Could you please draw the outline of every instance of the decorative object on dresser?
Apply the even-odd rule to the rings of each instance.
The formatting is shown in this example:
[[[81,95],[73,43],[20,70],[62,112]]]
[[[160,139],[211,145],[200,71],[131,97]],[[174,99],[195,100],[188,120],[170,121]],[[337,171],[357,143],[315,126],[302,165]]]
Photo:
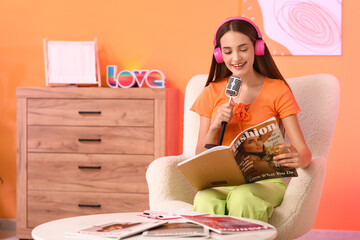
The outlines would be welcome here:
[[[67,85],[79,84],[80,85],[96,85],[101,86],[100,68],[97,44],[97,37],[92,41],[49,41],[45,37],[43,41],[44,45],[44,58],[45,72],[46,86]]]
[[[31,230],[39,224],[57,219],[81,215],[117,212],[142,211],[149,208],[148,201],[148,191],[145,174],[148,165],[156,158],[177,153],[177,117],[175,103],[177,97],[175,89],[161,89],[141,88],[121,89],[81,87],[77,88],[57,87],[59,88],[17,88],[17,238],[31,238]]]
[[[123,70],[118,73],[117,66],[115,65],[108,65],[107,68],[106,80],[109,87],[116,88],[120,87],[123,88],[128,88],[136,86],[139,87],[162,88],[165,88],[165,74],[158,70]]]

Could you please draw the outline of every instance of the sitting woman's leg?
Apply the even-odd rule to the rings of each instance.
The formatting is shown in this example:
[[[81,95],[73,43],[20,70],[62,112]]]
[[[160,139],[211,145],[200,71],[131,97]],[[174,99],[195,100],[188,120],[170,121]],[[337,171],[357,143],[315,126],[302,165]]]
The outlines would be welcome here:
[[[271,216],[275,207],[279,206],[281,203],[285,194],[286,186],[282,179],[268,179],[270,180],[257,181],[259,182],[248,184],[244,184],[236,187],[228,194],[227,201],[227,210],[229,215],[254,219],[263,221],[268,223],[268,220]]]
[[[195,211],[207,213],[212,214],[219,214],[223,215],[227,214],[226,209],[226,203],[227,195],[228,195],[230,191],[234,189],[234,187],[219,187],[215,188],[211,188],[202,190],[197,193],[194,200],[194,206],[193,210]]]

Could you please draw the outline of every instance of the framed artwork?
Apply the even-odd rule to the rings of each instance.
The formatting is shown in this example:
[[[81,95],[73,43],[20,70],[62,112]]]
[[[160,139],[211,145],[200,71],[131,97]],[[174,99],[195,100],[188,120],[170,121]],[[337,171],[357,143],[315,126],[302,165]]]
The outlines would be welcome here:
[[[305,55],[332,55],[336,56],[342,54],[342,0],[249,0],[240,0],[240,15],[252,20],[257,24],[261,31],[264,39],[272,54],[276,56]]]
[[[46,37],[44,40],[44,52],[45,68],[46,86],[59,85],[96,85],[101,86],[100,70],[97,45],[97,40],[95,37],[94,41],[49,41]]]

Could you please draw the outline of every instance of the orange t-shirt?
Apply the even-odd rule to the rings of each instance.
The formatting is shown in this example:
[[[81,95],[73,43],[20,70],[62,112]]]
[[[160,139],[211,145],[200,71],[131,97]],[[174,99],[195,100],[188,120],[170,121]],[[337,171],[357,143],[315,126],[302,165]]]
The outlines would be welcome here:
[[[223,140],[223,145],[229,145],[232,141],[241,131],[267,120],[272,117],[276,118],[278,122],[282,118],[299,113],[300,109],[288,85],[282,80],[266,78],[258,96],[252,104],[235,104],[234,111],[234,116],[229,124],[227,124]],[[214,120],[219,106],[229,101],[229,97],[225,95],[225,91],[227,84],[227,79],[222,80],[217,82],[213,82],[206,86],[191,108],[191,110],[205,117],[210,118],[212,123]]]

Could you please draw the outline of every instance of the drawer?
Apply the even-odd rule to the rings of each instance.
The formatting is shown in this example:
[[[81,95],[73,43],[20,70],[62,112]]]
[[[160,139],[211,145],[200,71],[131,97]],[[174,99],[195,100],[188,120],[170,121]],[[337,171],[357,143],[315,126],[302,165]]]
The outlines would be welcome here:
[[[28,191],[28,204],[27,209],[28,213],[27,220],[28,227],[32,228],[42,223],[57,219],[83,215],[124,212],[138,212],[143,211],[149,208],[148,203],[148,194],[118,193],[95,193],[73,192],[41,191]]]
[[[47,190],[89,192],[108,192],[147,193],[148,189],[145,176],[147,167],[153,159],[153,155],[123,155],[101,154],[61,154],[39,153],[28,153],[28,190]]]
[[[141,100],[137,99],[133,100],[108,99],[28,99],[28,125],[69,125],[92,126],[153,126],[154,122],[154,100]]]
[[[141,154],[150,155],[154,153],[154,129],[145,127],[82,127],[70,126],[66,127],[62,126],[28,126],[28,152],[41,152],[74,153],[109,153],[132,154]]]

